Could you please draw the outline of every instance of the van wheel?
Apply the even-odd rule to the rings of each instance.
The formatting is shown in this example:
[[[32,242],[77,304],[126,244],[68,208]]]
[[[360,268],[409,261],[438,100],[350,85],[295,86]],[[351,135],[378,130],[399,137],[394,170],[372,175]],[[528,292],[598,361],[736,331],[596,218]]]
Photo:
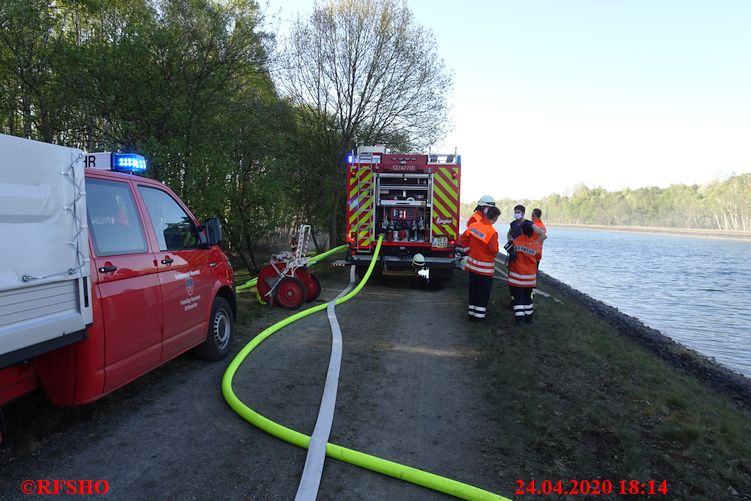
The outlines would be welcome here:
[[[230,350],[234,332],[233,318],[231,308],[228,302],[222,297],[216,297],[213,304],[211,314],[209,321],[207,337],[205,341],[197,347],[196,353],[200,359],[214,361],[220,360],[226,357]]]

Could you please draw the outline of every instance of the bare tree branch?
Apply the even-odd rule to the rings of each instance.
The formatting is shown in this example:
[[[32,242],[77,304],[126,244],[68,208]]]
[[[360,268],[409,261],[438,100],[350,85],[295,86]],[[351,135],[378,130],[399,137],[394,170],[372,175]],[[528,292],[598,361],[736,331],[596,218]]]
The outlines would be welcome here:
[[[280,87],[298,104],[307,104],[321,117],[334,117],[334,127],[344,142],[339,149],[346,150],[360,143],[383,142],[394,136],[402,137],[414,148],[430,146],[442,137],[448,128],[446,99],[452,85],[452,77],[437,54],[433,34],[417,24],[412,13],[405,4],[392,0],[327,0],[317,4],[308,20],[298,20],[294,26],[283,57],[286,63],[279,79]]]

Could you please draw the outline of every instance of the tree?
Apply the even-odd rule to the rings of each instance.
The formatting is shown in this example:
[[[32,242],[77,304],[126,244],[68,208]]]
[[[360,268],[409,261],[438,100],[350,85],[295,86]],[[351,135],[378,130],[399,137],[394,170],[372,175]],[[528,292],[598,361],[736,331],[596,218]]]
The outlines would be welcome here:
[[[234,105],[230,108],[222,138],[216,138],[222,144],[226,160],[228,184],[217,180],[217,185],[225,187],[221,197],[227,202],[224,217],[228,234],[235,248],[248,270],[257,270],[259,266],[254,249],[269,236],[288,233],[294,225],[290,189],[294,168],[294,142],[295,134],[294,113],[290,106],[277,98],[270,80],[267,76],[257,75],[254,79],[248,80],[244,91],[237,95]]]
[[[253,254],[258,245],[290,229],[295,209],[291,202],[292,166],[300,165],[293,153],[298,143],[294,108],[279,96],[269,75],[267,64],[270,36],[261,30],[261,10],[254,0],[5,0],[0,3],[0,131],[93,151],[131,151],[145,154],[150,168],[147,174],[171,186],[199,217],[219,214],[224,220],[229,250],[238,253],[249,269],[258,266]]]
[[[740,174],[721,182],[717,181],[704,186],[692,185],[672,185],[667,188],[649,187],[610,192],[600,188],[589,188],[582,184],[577,185],[570,196],[550,195],[540,200],[497,199],[496,204],[509,214],[509,207],[520,202],[528,207],[542,207],[544,218],[548,223],[678,227],[701,229],[712,228],[729,231],[751,231],[751,174]],[[463,203],[461,213],[464,218],[470,215],[475,204]]]
[[[326,174],[337,182],[339,187],[328,200],[330,215],[329,227],[331,243],[335,242],[338,231],[339,214],[343,213],[344,155],[358,144],[380,143],[407,150],[432,145],[445,134],[448,123],[446,97],[451,88],[452,78],[437,53],[433,33],[418,25],[406,4],[391,0],[328,0],[316,4],[309,20],[297,19],[282,57],[283,67],[279,81],[283,89],[297,105],[307,107],[302,117],[308,130],[323,129],[320,135],[326,137],[337,136],[337,144],[331,145],[331,156],[339,159]]]
[[[299,221],[311,224],[313,242],[318,251],[322,246],[317,237],[318,231],[329,228],[330,201],[335,199],[336,193],[342,189],[339,176],[332,170],[332,166],[338,165],[339,161],[338,147],[341,143],[341,138],[334,128],[316,122],[315,117],[308,106],[297,106],[297,125],[293,174],[291,187],[293,204],[297,208]]]
[[[51,142],[54,138],[55,122],[54,115],[62,109],[61,91],[65,88],[54,79],[58,76],[54,71],[56,61],[63,49],[64,40],[55,29],[57,22],[57,10],[49,7],[46,0],[8,0],[0,3],[0,75],[7,98],[3,104],[7,107],[7,131],[27,137]],[[20,124],[16,123],[20,116]]]

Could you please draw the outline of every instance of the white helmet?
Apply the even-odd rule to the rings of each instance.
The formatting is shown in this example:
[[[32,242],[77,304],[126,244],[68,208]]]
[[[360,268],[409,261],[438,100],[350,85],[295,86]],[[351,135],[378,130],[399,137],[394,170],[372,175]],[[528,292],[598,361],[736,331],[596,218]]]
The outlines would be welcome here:
[[[420,253],[418,253],[413,256],[412,265],[420,267],[425,265],[425,260],[424,256]]]
[[[483,196],[478,200],[477,205],[484,207],[493,206],[493,207],[496,205],[495,200],[490,196],[487,195]]]

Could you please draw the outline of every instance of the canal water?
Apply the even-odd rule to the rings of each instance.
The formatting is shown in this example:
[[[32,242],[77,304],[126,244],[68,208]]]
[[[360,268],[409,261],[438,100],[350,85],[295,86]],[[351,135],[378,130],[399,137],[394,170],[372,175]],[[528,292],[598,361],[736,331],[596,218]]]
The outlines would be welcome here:
[[[751,242],[667,235],[549,227],[540,270],[583,292],[643,321],[647,325],[658,330],[679,342],[751,378]],[[498,224],[502,244],[508,227]]]

